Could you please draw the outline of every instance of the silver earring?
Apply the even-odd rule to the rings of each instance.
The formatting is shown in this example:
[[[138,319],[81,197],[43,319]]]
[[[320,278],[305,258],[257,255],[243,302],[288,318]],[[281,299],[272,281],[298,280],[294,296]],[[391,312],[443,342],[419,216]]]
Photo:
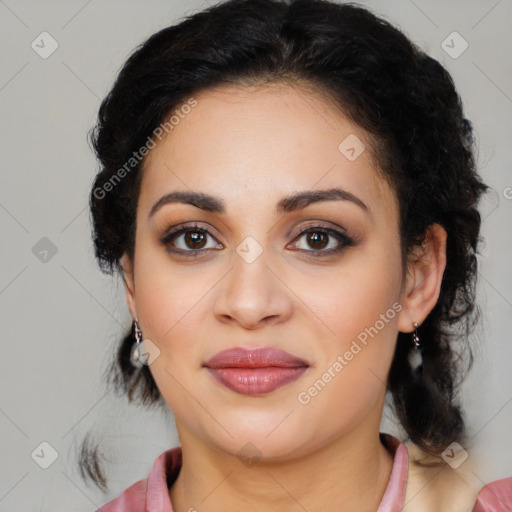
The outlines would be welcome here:
[[[141,330],[137,319],[136,318],[133,322],[133,324],[135,332],[135,336],[136,344],[139,345],[142,341],[142,332]]]
[[[421,344],[417,333],[418,323],[414,321],[413,325],[415,330],[412,336],[412,339],[415,345],[414,350],[409,354],[408,359],[410,364],[413,371],[415,371],[422,366]]]
[[[137,319],[133,320],[133,325],[135,336],[135,342],[132,347],[131,352],[131,362],[133,366],[139,368],[142,366],[141,357],[141,348],[143,348],[142,339],[142,332]]]

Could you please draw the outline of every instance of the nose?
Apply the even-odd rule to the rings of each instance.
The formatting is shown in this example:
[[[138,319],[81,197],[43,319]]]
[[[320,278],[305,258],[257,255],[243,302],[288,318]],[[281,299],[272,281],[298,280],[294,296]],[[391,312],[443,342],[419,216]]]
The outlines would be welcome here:
[[[257,329],[267,325],[279,324],[289,319],[293,310],[293,304],[290,296],[291,292],[278,276],[276,271],[270,268],[265,250],[257,259],[249,263],[237,254],[234,255],[233,267],[223,281],[223,285],[218,288],[219,292],[215,300],[214,311],[216,319],[222,323],[238,324],[245,329]]]

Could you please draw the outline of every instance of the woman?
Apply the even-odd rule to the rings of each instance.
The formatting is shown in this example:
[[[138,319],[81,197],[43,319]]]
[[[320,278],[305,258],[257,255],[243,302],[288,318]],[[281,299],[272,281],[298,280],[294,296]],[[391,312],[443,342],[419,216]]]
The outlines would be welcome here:
[[[174,414],[180,444],[158,456],[149,475],[100,508],[101,512],[122,511],[330,510],[343,511],[511,511],[512,477],[482,485],[468,457],[463,414],[456,400],[457,385],[472,357],[466,338],[479,313],[473,299],[480,220],[477,203],[487,188],[475,170],[472,131],[449,73],[390,24],[362,8],[319,0],[231,0],[207,9],[153,35],[127,61],[101,108],[92,140],[102,166],[91,191],[94,244],[101,269],[122,274],[133,325],[119,347],[115,380],[130,398],[146,404],[167,404]],[[387,392],[408,440],[406,444],[379,430]],[[105,479],[84,449],[83,467],[101,486]]]

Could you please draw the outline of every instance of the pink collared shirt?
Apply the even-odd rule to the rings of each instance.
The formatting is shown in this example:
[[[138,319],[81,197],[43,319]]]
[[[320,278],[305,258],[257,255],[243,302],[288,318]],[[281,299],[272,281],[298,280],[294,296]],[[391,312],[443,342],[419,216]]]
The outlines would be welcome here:
[[[168,490],[176,479],[181,468],[182,458],[181,446],[177,446],[168,450],[157,457],[148,478],[137,482],[126,489],[116,498],[100,507],[96,512],[174,512],[170,500]],[[391,476],[377,512],[399,512],[403,509],[408,474],[409,458],[407,447],[397,439],[389,434],[380,433],[381,440],[394,458]],[[480,490],[473,508],[471,512],[512,512],[512,476],[489,483]]]

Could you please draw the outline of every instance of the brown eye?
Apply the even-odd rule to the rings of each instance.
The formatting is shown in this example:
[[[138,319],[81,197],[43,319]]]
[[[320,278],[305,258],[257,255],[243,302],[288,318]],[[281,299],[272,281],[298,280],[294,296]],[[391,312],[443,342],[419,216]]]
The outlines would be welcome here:
[[[206,239],[205,233],[198,231],[187,231],[184,236],[184,242],[187,247],[194,249],[200,249],[204,247]]]
[[[188,256],[195,256],[205,252],[210,249],[218,249],[223,247],[219,244],[210,244],[208,248],[208,237],[215,241],[215,239],[208,230],[199,227],[195,225],[191,225],[189,226],[184,226],[168,234],[163,238],[161,239],[161,243],[165,246],[167,251],[171,253],[179,253]]]
[[[317,231],[307,233],[307,238],[309,245],[315,249],[324,249],[328,243],[328,238],[330,237],[326,233]]]
[[[340,252],[347,247],[356,245],[355,240],[351,238],[346,234],[330,228],[319,226],[314,226],[301,232],[295,239],[299,241],[304,238],[305,242],[302,246],[296,244],[299,250],[305,252],[314,257],[328,256]]]

